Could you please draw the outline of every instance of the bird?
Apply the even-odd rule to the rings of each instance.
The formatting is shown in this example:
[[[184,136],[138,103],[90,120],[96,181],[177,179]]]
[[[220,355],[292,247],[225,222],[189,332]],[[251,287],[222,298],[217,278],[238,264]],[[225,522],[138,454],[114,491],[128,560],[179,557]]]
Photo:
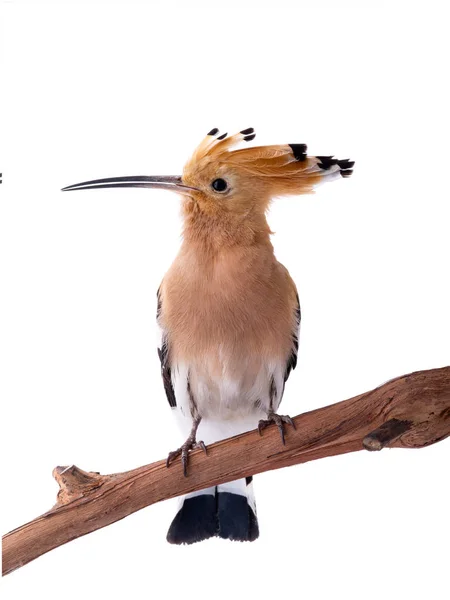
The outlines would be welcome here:
[[[165,275],[157,292],[156,318],[160,333],[158,352],[164,389],[169,404],[185,435],[185,442],[167,456],[167,467],[180,458],[183,472],[187,477],[190,452],[225,438],[258,428],[260,433],[273,423],[279,430],[282,444],[286,443],[287,428],[296,426],[290,417],[278,413],[287,380],[297,365],[301,312],[297,288],[287,269],[276,259],[266,213],[273,199],[280,196],[311,193],[317,184],[351,176],[354,161],[326,156],[309,156],[303,143],[259,146],[246,145],[255,138],[254,128],[248,128],[230,136],[214,127],[203,139],[185,165],[181,176],[134,176],[97,179],[65,187],[63,191],[130,187],[168,189],[180,195],[183,220],[183,235],[178,254]],[[190,544],[214,537],[237,541],[255,541],[260,533],[251,477],[190,493],[182,498],[166,538],[172,544]]]

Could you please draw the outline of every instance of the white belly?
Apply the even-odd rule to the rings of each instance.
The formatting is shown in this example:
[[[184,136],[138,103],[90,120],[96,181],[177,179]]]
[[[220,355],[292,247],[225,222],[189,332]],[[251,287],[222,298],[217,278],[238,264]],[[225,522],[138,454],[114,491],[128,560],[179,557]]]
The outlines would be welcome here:
[[[192,423],[192,417],[197,414],[202,418],[197,438],[209,443],[253,429],[257,426],[259,419],[266,417],[268,410],[278,408],[284,389],[284,365],[274,363],[244,364],[229,369],[228,362],[222,361],[220,372],[216,365],[179,363],[172,366],[172,381],[177,403],[177,410],[184,433],[188,431]]]

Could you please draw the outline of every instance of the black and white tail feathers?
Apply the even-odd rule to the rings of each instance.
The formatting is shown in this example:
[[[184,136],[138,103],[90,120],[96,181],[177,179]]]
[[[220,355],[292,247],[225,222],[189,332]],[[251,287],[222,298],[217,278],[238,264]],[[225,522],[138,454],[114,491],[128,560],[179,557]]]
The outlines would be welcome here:
[[[252,477],[243,479],[189,494],[182,499],[179,510],[170,527],[167,536],[167,542],[174,544],[190,544],[213,537],[219,537],[236,541],[253,541],[259,537],[259,531],[253,492]]]

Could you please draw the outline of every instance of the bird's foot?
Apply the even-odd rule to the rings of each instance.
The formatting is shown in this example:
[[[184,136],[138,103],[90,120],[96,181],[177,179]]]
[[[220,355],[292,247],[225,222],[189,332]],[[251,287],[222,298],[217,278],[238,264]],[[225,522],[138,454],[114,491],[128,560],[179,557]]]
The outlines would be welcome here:
[[[168,468],[172,461],[181,455],[181,461],[182,463],[184,476],[187,477],[187,469],[189,458],[189,453],[193,450],[200,448],[204,451],[206,455],[207,451],[206,447],[203,441],[196,442],[195,436],[193,437],[190,436],[182,446],[176,450],[169,453],[166,461],[166,465]]]
[[[286,415],[279,415],[273,412],[269,412],[267,420],[260,420],[258,424],[258,429],[260,436],[262,431],[272,423],[276,424],[279,430],[281,438],[283,445],[285,445],[285,439],[284,424],[288,424],[292,426],[296,430],[295,424],[291,417]]]

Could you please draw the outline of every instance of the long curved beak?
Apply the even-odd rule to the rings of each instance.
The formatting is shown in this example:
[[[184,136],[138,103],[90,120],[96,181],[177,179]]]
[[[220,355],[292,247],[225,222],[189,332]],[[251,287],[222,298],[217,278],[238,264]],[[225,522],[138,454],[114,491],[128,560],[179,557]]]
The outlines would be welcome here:
[[[62,188],[62,191],[71,191],[87,189],[118,188],[127,188],[131,187],[168,189],[183,194],[188,194],[192,190],[196,190],[197,188],[190,187],[183,184],[181,176],[130,176],[126,177],[121,177],[107,178],[83,182]]]

